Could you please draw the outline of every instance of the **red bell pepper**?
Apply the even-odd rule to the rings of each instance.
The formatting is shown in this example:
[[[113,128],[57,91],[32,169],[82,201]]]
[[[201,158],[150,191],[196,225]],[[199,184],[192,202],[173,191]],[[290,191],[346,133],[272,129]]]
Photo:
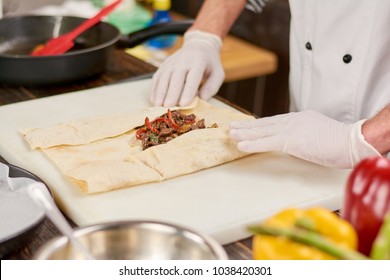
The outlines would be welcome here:
[[[143,128],[141,128],[137,130],[136,133],[136,139],[140,140],[140,138],[141,140],[144,134],[145,134],[147,130]]]
[[[178,124],[177,125],[173,119],[172,114],[173,113],[169,110],[171,109],[168,109],[167,116],[168,116],[168,120],[169,120],[171,124],[174,129],[178,129],[180,126]]]
[[[146,117],[145,120],[145,125],[150,131],[154,133],[158,133],[158,130],[152,126],[148,117]]]
[[[341,211],[341,216],[352,224],[356,230],[358,235],[358,250],[369,257],[373,242],[384,220],[386,213],[390,211],[390,160],[383,157],[370,157],[361,161],[353,170],[348,179],[345,191],[344,205]]]
[[[170,124],[167,118],[165,117],[159,117],[157,118],[151,122],[154,123],[160,123],[164,122],[166,125],[170,126]]]

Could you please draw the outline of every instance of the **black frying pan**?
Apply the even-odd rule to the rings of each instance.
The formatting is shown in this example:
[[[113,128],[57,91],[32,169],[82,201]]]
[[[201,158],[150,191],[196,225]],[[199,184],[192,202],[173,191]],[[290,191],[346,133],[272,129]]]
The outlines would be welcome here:
[[[102,73],[105,69],[111,51],[116,47],[133,47],[153,37],[166,34],[183,34],[191,25],[193,21],[182,21],[159,24],[130,34],[126,36],[122,36],[117,28],[110,24],[101,22],[83,33],[75,41],[75,46],[69,51],[63,55],[35,57],[28,55],[34,47],[48,41],[49,39],[67,32],[79,25],[85,18],[62,16],[19,16],[0,19],[0,84],[23,85],[49,85],[76,81]]]

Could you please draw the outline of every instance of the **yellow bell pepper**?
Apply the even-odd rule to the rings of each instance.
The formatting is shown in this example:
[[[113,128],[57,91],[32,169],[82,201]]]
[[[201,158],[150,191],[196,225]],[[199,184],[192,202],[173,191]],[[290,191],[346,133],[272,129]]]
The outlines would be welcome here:
[[[283,210],[259,225],[248,228],[255,234],[253,241],[253,258],[265,260],[288,260],[292,259],[299,260],[307,260],[314,259],[318,260],[333,259],[365,259],[365,256],[356,252],[357,244],[357,233],[350,223],[344,220],[334,213],[326,209],[317,207],[316,208],[304,209],[291,208]]]

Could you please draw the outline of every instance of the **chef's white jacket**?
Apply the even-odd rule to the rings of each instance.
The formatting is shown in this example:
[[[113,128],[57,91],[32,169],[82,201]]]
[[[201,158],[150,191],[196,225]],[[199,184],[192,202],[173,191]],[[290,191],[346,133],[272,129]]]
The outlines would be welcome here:
[[[337,120],[348,123],[372,117],[386,105],[390,102],[390,0],[290,0],[291,18],[290,45],[290,111],[299,111],[310,109],[315,110]]]

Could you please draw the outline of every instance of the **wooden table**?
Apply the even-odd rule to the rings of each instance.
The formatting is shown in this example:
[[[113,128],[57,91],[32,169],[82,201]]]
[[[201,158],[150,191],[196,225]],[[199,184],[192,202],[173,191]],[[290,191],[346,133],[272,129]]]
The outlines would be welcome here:
[[[223,68],[225,72],[225,78],[224,82],[232,82],[252,78],[262,77],[274,73],[277,69],[277,57],[275,53],[257,46],[251,43],[228,34],[224,39],[221,51],[221,59]],[[179,36],[173,47],[170,48],[166,51],[171,54],[182,46],[183,39]],[[180,20],[187,19],[182,15],[175,12],[171,12],[172,19]]]
[[[273,52],[236,37],[229,34],[223,39],[223,44],[221,50],[221,60],[225,75],[224,83],[228,83],[253,78],[262,78],[275,72],[276,72],[278,65],[277,55]],[[177,36],[177,39],[172,47],[160,50],[167,55],[171,55],[181,47],[183,43],[183,36]],[[153,50],[151,49],[141,51],[141,55],[139,51],[130,49],[129,52],[136,56],[139,54],[141,59],[145,56],[149,56],[153,57]],[[185,20],[188,18],[175,12],[171,12],[171,15],[174,20]],[[160,62],[155,61],[157,66]]]
[[[154,72],[155,67],[129,55],[117,49],[108,63],[106,72],[98,77],[63,86],[37,87],[28,87],[0,85],[0,105],[4,105],[22,101],[30,100],[56,94],[96,87],[125,80],[130,79]],[[37,249],[50,239],[60,234],[54,225],[46,218],[43,223],[39,225],[37,229],[32,233],[28,237],[27,243],[20,248],[11,252],[1,259],[31,259]],[[251,237],[247,239],[223,246],[231,259],[251,259]],[[0,161],[5,162],[0,156]]]
[[[246,79],[260,77],[274,73],[277,69],[277,56],[272,52],[252,44],[236,37],[229,35],[224,39],[221,51],[221,59],[223,68],[225,72],[225,78],[224,82],[233,82]],[[182,37],[179,36],[174,46],[166,50],[167,54],[171,54],[181,47],[182,43]]]

